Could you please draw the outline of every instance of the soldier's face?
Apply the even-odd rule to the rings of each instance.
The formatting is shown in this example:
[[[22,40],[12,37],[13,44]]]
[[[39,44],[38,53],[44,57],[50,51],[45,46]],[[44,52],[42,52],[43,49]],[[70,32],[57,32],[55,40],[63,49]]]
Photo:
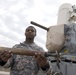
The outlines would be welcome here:
[[[25,32],[25,36],[28,38],[34,38],[36,36],[36,32],[35,28],[31,27],[28,27]]]

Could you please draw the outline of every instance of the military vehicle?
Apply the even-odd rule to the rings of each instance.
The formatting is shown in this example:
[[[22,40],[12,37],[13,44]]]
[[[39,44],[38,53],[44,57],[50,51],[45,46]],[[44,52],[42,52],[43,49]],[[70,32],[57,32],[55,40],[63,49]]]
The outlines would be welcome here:
[[[61,5],[59,9],[58,16],[57,25],[51,26],[48,28],[33,21],[31,21],[31,25],[32,24],[41,28],[47,31],[46,47],[49,53],[49,54],[48,56],[50,60],[53,67],[54,73],[55,71],[54,75],[76,75],[76,22],[75,24],[76,18],[76,6],[74,5],[72,5],[68,3],[65,3]]]

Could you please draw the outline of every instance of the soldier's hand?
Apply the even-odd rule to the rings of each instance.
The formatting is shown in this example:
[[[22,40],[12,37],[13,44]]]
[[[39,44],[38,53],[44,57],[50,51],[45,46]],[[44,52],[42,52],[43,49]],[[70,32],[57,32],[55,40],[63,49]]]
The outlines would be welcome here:
[[[49,64],[46,58],[43,54],[39,53],[35,53],[35,56],[34,56],[36,60],[40,67],[43,67],[47,65],[48,64]]]
[[[0,54],[0,60],[5,61],[3,62],[7,62],[10,57],[12,56],[12,52],[10,51],[4,50],[6,51],[1,51]]]

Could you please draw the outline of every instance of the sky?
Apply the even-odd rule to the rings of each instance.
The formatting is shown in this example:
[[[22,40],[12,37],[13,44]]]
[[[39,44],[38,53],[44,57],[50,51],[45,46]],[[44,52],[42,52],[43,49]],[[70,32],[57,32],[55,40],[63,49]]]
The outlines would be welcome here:
[[[10,47],[14,46],[14,45],[24,41],[25,39],[24,32],[26,28],[27,27],[33,24],[30,24],[31,21],[33,21],[38,23],[48,28],[53,25],[57,25],[58,11],[60,6],[64,3],[69,3],[73,5],[75,5],[76,3],[76,1],[74,0],[0,0],[0,46],[6,47]],[[37,36],[35,37],[35,41],[38,45],[43,47],[45,51],[47,51],[46,46],[47,31],[40,28],[36,26],[35,26],[37,30]]]

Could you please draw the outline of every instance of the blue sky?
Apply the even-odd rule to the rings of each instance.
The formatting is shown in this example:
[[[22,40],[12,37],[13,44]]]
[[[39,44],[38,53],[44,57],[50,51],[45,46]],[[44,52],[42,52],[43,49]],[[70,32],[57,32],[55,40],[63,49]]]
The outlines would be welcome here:
[[[58,12],[60,5],[62,5],[64,3],[69,3],[73,5],[75,5],[76,3],[75,3],[76,1],[74,0],[68,1],[70,0],[0,0],[0,46],[12,47],[14,45],[20,43],[18,42],[23,42],[25,39],[24,32],[27,26],[31,25],[30,22],[30,21],[34,21],[46,27],[50,27],[50,26],[58,24],[57,23]],[[35,41],[38,45],[43,47],[46,51],[45,43],[46,45],[46,40],[47,32],[44,30],[40,28],[35,26],[37,29],[37,35],[35,39]]]

